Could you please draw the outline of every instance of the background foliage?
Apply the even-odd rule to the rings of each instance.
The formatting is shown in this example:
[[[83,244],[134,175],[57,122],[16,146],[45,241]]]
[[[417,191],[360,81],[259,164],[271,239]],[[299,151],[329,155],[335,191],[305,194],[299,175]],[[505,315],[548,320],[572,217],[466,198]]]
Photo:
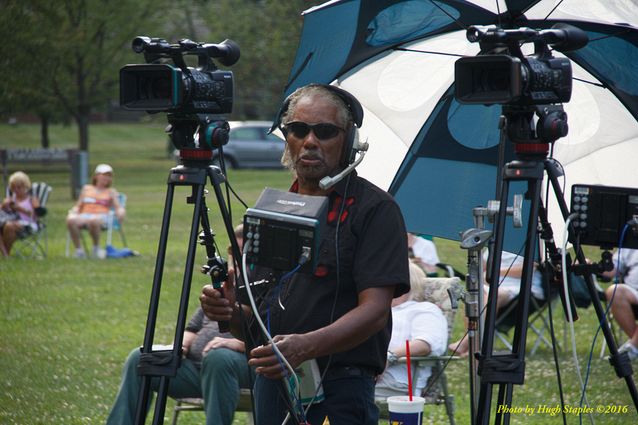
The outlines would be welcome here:
[[[241,60],[234,66],[236,95],[232,119],[271,119],[275,113],[294,58],[302,22],[300,11],[322,2],[295,0],[223,0],[211,1],[123,0],[115,2],[100,0],[65,0],[54,2],[39,0],[9,0],[1,2],[0,37],[12,41],[0,44],[0,70],[4,78],[0,82],[0,116],[8,118],[19,114],[37,116],[42,125],[41,144],[49,147],[47,127],[50,122],[68,122],[72,120],[76,123],[78,146],[81,150],[89,150],[89,123],[96,113],[109,114],[119,103],[119,68],[128,63],[144,63],[143,57],[130,51],[130,42],[135,36],[144,35],[163,38],[173,43],[185,37],[196,41],[218,43],[229,37],[241,47]]]

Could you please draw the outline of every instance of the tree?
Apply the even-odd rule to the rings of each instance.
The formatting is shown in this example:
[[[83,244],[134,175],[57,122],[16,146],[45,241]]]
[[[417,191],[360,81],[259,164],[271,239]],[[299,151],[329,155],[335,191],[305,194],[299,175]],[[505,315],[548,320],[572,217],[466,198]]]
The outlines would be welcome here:
[[[276,112],[294,57],[302,24],[301,11],[322,1],[282,0],[120,0],[116,2],[105,0],[62,0],[55,2],[44,0],[9,0],[3,2],[0,18],[0,34],[3,40],[16,40],[0,44],[0,69],[4,78],[0,82],[1,98],[0,112],[28,111],[40,115],[45,128],[49,119],[64,119],[71,116],[78,124],[79,149],[89,149],[89,120],[92,112],[105,107],[108,100],[117,97],[120,67],[127,63],[142,63],[144,59],[131,53],[130,42],[136,35],[148,35],[174,42],[181,38],[190,38],[196,41],[219,42],[229,37],[241,46],[241,59],[231,69],[235,75],[235,101],[233,117],[240,119],[271,119]]]
[[[235,103],[233,115],[241,119],[272,119],[276,113],[293,62],[299,39],[302,23],[301,12],[311,6],[313,2],[298,0],[283,1],[279,0],[219,0],[209,4],[207,15],[211,30],[209,36],[211,42],[219,42],[229,37],[238,43],[241,49],[241,59],[231,68],[235,76]]]
[[[41,64],[51,63],[53,59],[50,50],[44,49],[39,50],[37,56],[33,50],[42,40],[36,31],[25,31],[24,28],[35,28],[35,23],[32,15],[23,7],[7,7],[0,16],[0,39],[12,41],[0,44],[0,61],[3,78],[0,79],[0,115],[13,114],[27,111],[38,116],[41,122],[41,141],[43,149],[49,147],[48,125],[52,121],[68,119],[68,115],[63,112],[56,104],[55,98],[48,92],[33,84],[35,80],[43,86],[51,83],[49,69]]]
[[[5,1],[2,23],[11,16],[20,18],[22,24],[16,27],[12,39],[22,41],[4,47],[7,51],[2,56],[12,56],[11,70],[29,70],[22,75],[22,85],[40,94],[29,96],[29,102],[23,103],[21,107],[32,107],[36,104],[56,105],[72,117],[78,125],[80,151],[89,149],[89,119],[95,108],[104,106],[118,84],[119,78],[118,70],[132,54],[129,46],[132,38],[142,32],[156,30],[159,18],[164,11],[165,1],[151,0],[120,0],[116,2],[105,0],[66,0],[54,2],[43,0]],[[8,87],[6,97],[25,98],[23,87]]]

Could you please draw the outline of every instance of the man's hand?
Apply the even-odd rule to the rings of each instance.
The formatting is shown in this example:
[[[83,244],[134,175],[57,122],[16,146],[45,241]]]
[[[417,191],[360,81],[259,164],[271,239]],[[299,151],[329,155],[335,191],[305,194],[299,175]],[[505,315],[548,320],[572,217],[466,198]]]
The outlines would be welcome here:
[[[244,342],[234,338],[228,338],[216,337],[209,341],[203,349],[203,353],[206,353],[211,350],[221,348],[226,348],[235,351],[240,352],[244,352],[245,348]]]
[[[298,367],[303,361],[313,358],[310,352],[310,343],[308,335],[296,334],[289,335],[277,335],[273,339],[278,349],[294,369]],[[271,344],[255,348],[250,352],[251,358],[248,364],[256,368],[256,373],[260,374],[269,379],[279,379],[286,376],[290,373],[278,359]]]
[[[200,297],[200,303],[205,315],[210,319],[216,321],[230,321],[233,313],[235,301],[235,273],[233,268],[228,268],[228,280],[223,285],[221,291],[215,288],[211,285],[207,285],[203,287]]]

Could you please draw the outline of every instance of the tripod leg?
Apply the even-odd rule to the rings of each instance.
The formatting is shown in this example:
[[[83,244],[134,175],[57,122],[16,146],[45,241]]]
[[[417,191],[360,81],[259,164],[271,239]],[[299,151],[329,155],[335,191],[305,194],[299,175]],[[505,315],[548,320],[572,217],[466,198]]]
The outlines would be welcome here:
[[[236,239],[234,236],[234,226],[231,220],[229,211],[226,207],[220,185],[224,178],[220,171],[217,167],[212,166],[208,168],[208,175],[211,181],[225,226],[227,232],[230,240],[232,253],[235,261],[239,263],[235,266],[238,266],[237,271],[241,273],[241,250],[240,250]]]
[[[485,316],[484,334],[482,336],[482,348],[479,362],[480,388],[477,407],[475,424],[485,424],[489,423],[493,381],[492,377],[486,376],[485,367],[491,360],[494,342],[494,332],[496,320],[496,305],[499,273],[503,240],[509,185],[507,181],[503,180],[499,191],[501,198],[498,215],[496,216],[494,228],[494,248],[492,252],[489,274],[488,275],[489,290]]]
[[[489,424],[492,384],[499,384],[499,401],[497,423],[504,419],[505,423],[509,423],[509,414],[506,410],[511,407],[513,384],[523,384],[525,374],[525,351],[531,286],[537,237],[538,216],[540,205],[540,197],[544,172],[542,161],[512,161],[505,168],[498,215],[496,216],[494,249],[490,272],[490,285],[482,350],[480,360],[481,380],[481,389],[476,424]],[[497,306],[498,279],[499,280],[509,186],[509,182],[517,180],[528,181],[528,194],[531,201],[530,213],[527,224],[523,266],[512,352],[504,354],[495,355],[493,351]]]
[[[206,171],[202,169],[192,169],[176,167],[170,171],[169,179],[157,258],[145,335],[144,343],[140,360],[139,372],[142,377],[136,412],[136,424],[141,425],[145,423],[146,415],[146,407],[150,398],[150,381],[152,376],[159,376],[159,385],[153,420],[154,425],[163,423],[163,421],[168,393],[169,379],[175,376],[180,365],[183,334],[186,323],[186,318],[191,285],[203,197],[206,180]],[[153,351],[153,342],[160,297],[161,286],[174,192],[174,185],[191,186],[192,194],[187,202],[195,204],[192,218],[190,235],[177,319],[172,349],[166,350]]]
[[[154,337],[157,315],[158,312],[163,270],[166,252],[166,244],[168,237],[173,199],[174,191],[174,187],[169,184],[167,190],[159,243],[156,259],[155,269],[147,319],[143,345],[141,349],[142,353],[151,353]],[[136,413],[136,424],[144,424],[146,417],[146,407],[150,401],[151,381],[151,376],[142,375],[138,397]]]

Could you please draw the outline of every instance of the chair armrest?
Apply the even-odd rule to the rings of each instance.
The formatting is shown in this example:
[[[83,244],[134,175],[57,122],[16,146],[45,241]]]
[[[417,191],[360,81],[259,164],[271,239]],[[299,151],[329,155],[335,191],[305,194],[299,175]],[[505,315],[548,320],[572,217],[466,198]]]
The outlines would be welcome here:
[[[411,361],[418,363],[428,363],[436,361],[454,361],[464,359],[460,357],[455,355],[454,356],[446,355],[437,356],[433,355],[428,356],[411,356]],[[407,357],[398,357],[398,363],[407,363]]]
[[[40,218],[44,217],[47,213],[47,209],[44,207],[38,207],[34,209],[35,216],[38,218]]]

